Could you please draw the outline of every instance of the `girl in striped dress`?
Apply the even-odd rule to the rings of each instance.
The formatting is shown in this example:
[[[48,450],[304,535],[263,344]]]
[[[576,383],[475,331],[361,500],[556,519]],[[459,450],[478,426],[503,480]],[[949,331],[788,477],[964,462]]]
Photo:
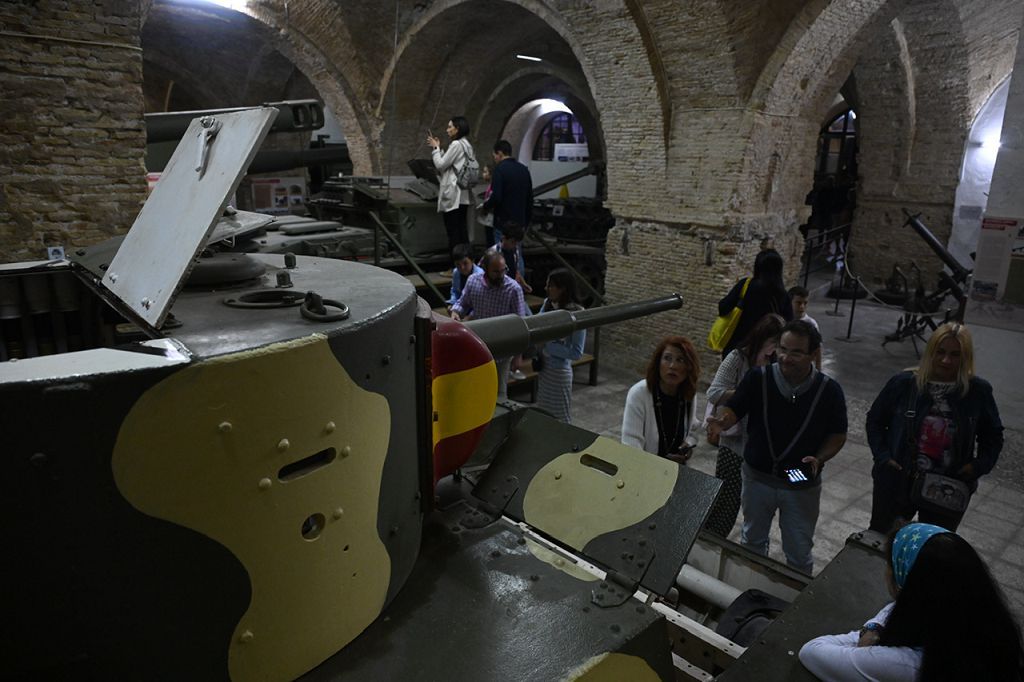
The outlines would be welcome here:
[[[571,423],[570,413],[573,375],[572,362],[580,358],[583,353],[586,335],[585,330],[578,330],[569,336],[546,343],[542,348],[540,369],[538,379],[538,406],[561,421],[567,423]],[[546,285],[546,298],[540,310],[541,313],[557,309],[575,311],[584,309],[577,302],[575,279],[566,268],[558,268],[549,274]]]

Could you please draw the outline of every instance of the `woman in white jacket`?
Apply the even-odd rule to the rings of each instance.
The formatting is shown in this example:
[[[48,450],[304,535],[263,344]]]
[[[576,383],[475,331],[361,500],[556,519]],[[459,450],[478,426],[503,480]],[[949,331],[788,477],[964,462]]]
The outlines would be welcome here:
[[[700,372],[698,356],[689,340],[681,336],[671,336],[661,340],[648,363],[646,377],[631,387],[627,395],[622,425],[622,443],[683,463],[689,459],[696,444],[696,423],[694,417],[694,404],[697,382]]]
[[[468,206],[472,198],[470,190],[460,188],[457,183],[457,171],[462,168],[469,158],[475,158],[473,149],[467,138],[470,131],[470,127],[466,117],[454,116],[447,124],[446,131],[451,141],[448,149],[442,152],[439,139],[431,134],[427,135],[427,143],[433,148],[432,159],[439,176],[438,212],[442,213],[449,244],[449,253],[458,244],[469,243],[467,220]]]

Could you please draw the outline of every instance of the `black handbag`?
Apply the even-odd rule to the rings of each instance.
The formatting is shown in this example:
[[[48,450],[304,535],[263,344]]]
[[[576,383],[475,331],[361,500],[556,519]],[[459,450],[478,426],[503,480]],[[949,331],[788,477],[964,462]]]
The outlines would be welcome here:
[[[945,475],[932,472],[914,470],[909,497],[910,501],[918,510],[935,513],[961,515],[966,511],[972,492],[969,486],[961,480]],[[914,426],[917,391],[916,379],[911,376],[908,405],[905,412],[906,424],[905,429],[909,452],[913,455],[916,450]],[[911,466],[916,467],[916,457],[912,459]]]

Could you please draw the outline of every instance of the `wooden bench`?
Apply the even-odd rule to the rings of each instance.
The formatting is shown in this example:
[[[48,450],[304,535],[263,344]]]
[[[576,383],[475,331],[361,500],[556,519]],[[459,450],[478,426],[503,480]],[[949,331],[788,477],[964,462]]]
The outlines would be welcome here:
[[[530,402],[534,403],[537,401],[538,385],[537,379],[538,375],[529,365],[519,368],[525,376],[521,379],[515,379],[509,378],[508,383],[508,389],[511,394],[513,389],[524,389],[528,386],[530,390],[531,397]],[[590,375],[588,381],[589,385],[596,385],[597,381],[597,358],[593,355],[586,353],[572,363],[573,368],[584,366],[590,367]]]

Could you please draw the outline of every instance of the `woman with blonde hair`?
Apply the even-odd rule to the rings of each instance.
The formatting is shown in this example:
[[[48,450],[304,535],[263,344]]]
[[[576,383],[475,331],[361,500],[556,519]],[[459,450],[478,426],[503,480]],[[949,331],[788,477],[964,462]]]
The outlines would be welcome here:
[[[695,396],[700,370],[697,354],[691,342],[684,336],[670,336],[661,340],[648,363],[645,377],[632,386],[627,395],[622,424],[621,443],[683,463],[688,460],[696,443],[694,412]]]
[[[974,350],[970,333],[964,324],[952,322],[942,325],[932,334],[918,367],[898,373],[890,379],[875,400],[867,415],[866,432],[874,460],[871,529],[887,533],[899,519],[910,520],[917,513],[921,521],[956,530],[966,509],[968,497],[976,490],[978,479],[992,470],[1003,446],[1003,428],[990,383],[974,375]],[[921,491],[928,473],[962,481],[966,486],[961,505],[922,505]],[[955,482],[946,486],[952,497],[957,497]]]

